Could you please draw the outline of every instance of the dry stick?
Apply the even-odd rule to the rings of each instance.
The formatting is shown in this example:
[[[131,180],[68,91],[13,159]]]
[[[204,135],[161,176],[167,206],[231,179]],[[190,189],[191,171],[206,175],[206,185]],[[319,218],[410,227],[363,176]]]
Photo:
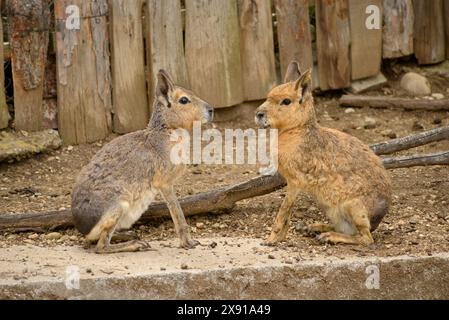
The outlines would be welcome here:
[[[202,213],[214,213],[231,210],[237,201],[270,193],[275,191],[285,186],[285,180],[278,174],[273,176],[260,176],[244,182],[198,194],[181,199],[180,203],[186,216]],[[38,213],[14,214],[6,214],[0,215],[0,231],[11,231],[15,232],[33,230],[52,230],[57,228],[72,227],[73,223],[70,209],[66,210]],[[384,154],[406,149],[447,138],[448,127],[445,127],[393,140],[383,143],[375,144],[371,146],[376,154]],[[383,159],[386,168],[449,164],[449,151],[437,154],[401,157]],[[138,222],[145,223],[158,218],[170,216],[165,203],[156,203],[149,206]]]
[[[449,165],[449,151],[445,151],[447,152],[442,152],[433,154],[417,155],[398,157],[386,158],[382,159],[385,167],[389,169],[396,168],[402,168],[416,166],[441,165]]]
[[[431,110],[435,111],[440,110],[449,110],[449,99],[434,100],[420,99],[397,98],[393,97],[375,96],[349,95],[344,95],[340,98],[339,102],[341,106],[356,107],[388,108],[401,108],[411,110]]]
[[[389,154],[399,151],[408,149],[416,147],[430,143],[446,139],[449,140],[449,126],[447,127],[443,127],[404,137],[392,140],[385,142],[377,143],[370,146],[373,151],[378,155]]]

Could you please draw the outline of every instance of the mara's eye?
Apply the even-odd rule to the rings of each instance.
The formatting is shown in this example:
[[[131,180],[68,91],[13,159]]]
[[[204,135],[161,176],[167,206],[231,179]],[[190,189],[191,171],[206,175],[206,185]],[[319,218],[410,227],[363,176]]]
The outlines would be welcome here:
[[[187,97],[183,96],[185,97],[181,97],[179,100],[179,103],[184,104],[184,105],[190,102],[190,101]]]
[[[281,105],[286,105],[287,106],[291,104],[291,100],[289,99],[285,99],[281,101]]]

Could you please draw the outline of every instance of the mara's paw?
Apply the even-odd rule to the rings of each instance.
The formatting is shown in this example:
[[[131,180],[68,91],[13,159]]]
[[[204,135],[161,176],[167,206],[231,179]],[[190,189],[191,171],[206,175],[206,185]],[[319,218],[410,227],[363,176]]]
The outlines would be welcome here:
[[[295,226],[295,230],[305,236],[310,237],[315,237],[320,234],[330,232],[334,230],[334,229],[331,225],[323,223],[316,223],[309,225],[299,224]]]
[[[186,239],[185,241],[181,241],[180,248],[188,249],[192,249],[196,247],[198,245],[200,245],[200,242],[196,240],[190,239]]]
[[[286,237],[286,235],[282,233],[276,233],[272,232],[270,236],[262,243],[262,245],[269,246],[274,246],[280,242],[284,241]]]
[[[138,251],[156,251],[156,249],[153,249],[149,243],[145,241],[141,240],[135,240],[130,242],[135,246],[137,252]]]
[[[316,238],[320,243],[325,244],[336,244],[340,242],[337,236],[332,232],[326,232],[316,235]]]

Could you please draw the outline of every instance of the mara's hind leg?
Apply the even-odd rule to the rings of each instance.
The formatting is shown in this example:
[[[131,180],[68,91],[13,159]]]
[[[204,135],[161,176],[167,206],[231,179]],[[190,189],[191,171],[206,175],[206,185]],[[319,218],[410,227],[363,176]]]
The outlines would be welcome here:
[[[116,228],[119,220],[122,214],[125,214],[122,203],[106,213],[100,220],[87,237],[87,241],[92,241],[92,238],[98,238],[97,244],[94,252],[101,254],[108,253],[147,251],[152,249],[149,244],[140,240],[134,240],[116,244],[111,244],[110,242]]]
[[[320,242],[338,244],[336,243],[369,245],[374,242],[370,230],[370,222],[368,213],[366,208],[363,204],[361,200],[357,199],[344,203],[341,208],[343,217],[341,217],[351,221],[357,232],[353,235],[337,232],[326,232],[322,233],[317,237]]]

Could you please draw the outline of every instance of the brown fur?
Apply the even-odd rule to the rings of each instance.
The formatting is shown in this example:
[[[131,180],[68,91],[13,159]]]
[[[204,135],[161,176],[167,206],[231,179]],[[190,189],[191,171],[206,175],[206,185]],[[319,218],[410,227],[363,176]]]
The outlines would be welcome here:
[[[284,240],[287,233],[292,206],[299,192],[305,192],[313,196],[326,213],[331,223],[330,225],[317,224],[307,227],[309,232],[320,233],[318,237],[321,241],[335,243],[371,244],[373,240],[371,233],[378,225],[382,218],[388,211],[391,195],[391,185],[389,176],[380,159],[371,151],[369,147],[356,138],[334,129],[322,127],[317,123],[311,91],[311,70],[306,71],[301,76],[297,62],[293,62],[289,67],[284,84],[273,89],[268,95],[266,102],[259,107],[256,116],[256,122],[263,127],[277,128],[279,133],[278,150],[279,172],[287,181],[287,194],[277,216],[268,242],[273,243]],[[285,105],[285,99],[291,99],[290,105]]]
[[[170,149],[172,145],[170,134],[172,130],[180,128],[191,130],[194,121],[208,121],[212,119],[213,109],[189,90],[174,85],[167,73],[161,69],[158,75],[158,81],[152,117],[146,129],[120,136],[103,147],[81,171],[72,192],[72,211],[75,225],[79,231],[85,235],[88,241],[98,243],[96,248],[98,253],[146,250],[150,247],[142,241],[133,241],[126,243],[111,245],[110,240],[115,230],[127,229],[138,219],[154,198],[157,192],[161,193],[170,211],[182,247],[189,248],[193,247],[198,243],[191,239],[186,221],[173,189],[173,184],[183,174],[183,165],[174,165],[170,160]],[[182,104],[180,100],[183,96],[188,98],[188,103]]]

